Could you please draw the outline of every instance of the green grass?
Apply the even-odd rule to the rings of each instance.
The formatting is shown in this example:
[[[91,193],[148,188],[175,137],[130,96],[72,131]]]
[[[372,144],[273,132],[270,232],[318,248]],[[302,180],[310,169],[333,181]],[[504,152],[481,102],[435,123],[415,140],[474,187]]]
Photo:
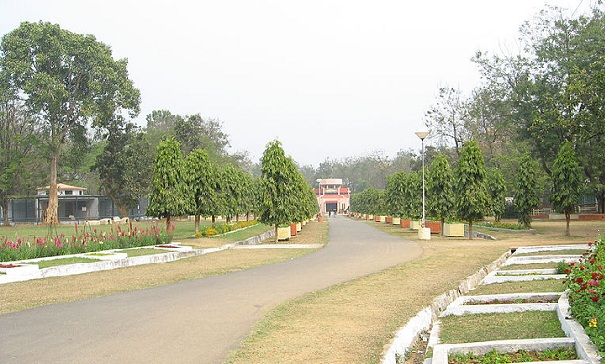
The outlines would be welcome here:
[[[562,292],[565,290],[565,286],[562,282],[562,280],[551,279],[547,280],[542,280],[519,282],[509,282],[484,285],[479,285],[476,289],[469,292],[469,295],[482,295],[495,294],[518,293],[547,292]]]
[[[552,250],[535,252],[521,253],[516,253],[515,256],[532,256],[553,255],[574,255],[581,256],[587,250],[583,249],[568,249],[564,250]]]
[[[92,263],[101,261],[102,260],[89,258],[72,257],[70,258],[64,258],[40,261],[36,263],[40,269],[45,268],[62,265],[74,264],[79,263]]]
[[[166,253],[166,251],[158,250],[160,249],[146,248],[134,248],[130,249],[120,250],[119,252],[127,253],[128,257],[132,257],[150,255]]]
[[[550,263],[542,263],[520,264],[514,264],[500,267],[500,270],[522,270],[545,269],[553,269],[557,268],[558,262],[552,262]]]
[[[460,316],[451,315],[441,319],[441,327],[440,336],[441,342],[451,344],[502,340],[565,337],[565,333],[561,330],[561,325],[556,312],[528,311],[529,312],[513,313],[481,314]]]

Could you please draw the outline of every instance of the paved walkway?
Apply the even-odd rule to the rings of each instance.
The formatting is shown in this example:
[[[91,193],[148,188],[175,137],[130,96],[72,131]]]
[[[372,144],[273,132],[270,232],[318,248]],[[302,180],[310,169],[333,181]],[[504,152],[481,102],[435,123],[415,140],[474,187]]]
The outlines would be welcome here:
[[[289,299],[363,276],[419,257],[423,250],[419,244],[386,234],[366,224],[341,217],[330,218],[329,244],[318,252],[289,261],[225,275],[193,280],[150,289],[129,292],[71,303],[52,305],[0,316],[0,363],[183,363],[221,363],[226,359],[228,352],[250,333],[251,327],[271,309]]]

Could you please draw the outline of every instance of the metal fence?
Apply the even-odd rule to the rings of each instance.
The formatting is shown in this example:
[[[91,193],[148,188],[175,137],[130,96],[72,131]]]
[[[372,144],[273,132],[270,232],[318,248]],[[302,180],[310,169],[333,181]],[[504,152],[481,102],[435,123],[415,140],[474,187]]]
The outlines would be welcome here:
[[[112,218],[120,215],[118,210],[112,200],[106,196],[93,196],[85,195],[83,196],[59,196],[59,204],[58,213],[60,222],[83,222],[89,220],[96,220],[104,218]],[[8,211],[0,210],[0,224],[4,224],[5,213],[8,216],[9,224],[26,223],[31,223],[36,224],[42,221],[48,201],[48,196],[35,196],[37,197],[15,198],[9,200]],[[140,198],[137,207],[129,210],[129,217],[135,219],[145,216],[146,211],[149,204],[149,198]]]

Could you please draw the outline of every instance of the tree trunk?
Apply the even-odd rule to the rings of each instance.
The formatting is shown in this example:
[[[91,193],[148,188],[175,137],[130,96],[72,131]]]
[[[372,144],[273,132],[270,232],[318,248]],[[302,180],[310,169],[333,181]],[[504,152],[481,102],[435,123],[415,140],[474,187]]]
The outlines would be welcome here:
[[[598,213],[605,213],[605,196],[603,195],[597,195],[597,207]]]
[[[214,215],[212,215],[212,224],[215,224],[216,222],[216,216]]]
[[[166,219],[166,232],[167,232],[171,231],[169,230],[171,221],[171,217],[170,214],[167,214]]]
[[[570,228],[569,230],[570,222],[570,212],[568,211],[563,212],[565,213],[566,225],[565,236],[570,236]]]
[[[195,234],[197,235],[199,233],[200,221],[201,220],[200,215],[195,214]]]
[[[128,217],[129,217],[128,209],[127,208],[124,204],[120,204],[117,199],[113,195],[109,195],[109,196],[112,201],[114,205],[118,210],[121,218]]]
[[[2,200],[2,208],[4,215],[3,219],[4,223],[4,226],[9,226],[10,223],[9,218],[9,212],[8,214],[9,208],[8,209],[9,201],[7,197],[7,196],[3,196],[1,200]]]
[[[472,229],[472,225],[473,221],[471,220],[469,220],[469,240],[472,240],[473,238]]]
[[[58,155],[52,155],[51,159],[49,194],[48,206],[46,210],[44,222],[49,225],[58,224],[58,202],[57,179],[57,171]]]
[[[445,218],[442,217],[440,222],[441,226],[440,236],[443,236],[444,234],[444,230]]]
[[[278,243],[278,226],[280,225],[276,224],[275,225],[274,229],[275,235],[275,243]]]

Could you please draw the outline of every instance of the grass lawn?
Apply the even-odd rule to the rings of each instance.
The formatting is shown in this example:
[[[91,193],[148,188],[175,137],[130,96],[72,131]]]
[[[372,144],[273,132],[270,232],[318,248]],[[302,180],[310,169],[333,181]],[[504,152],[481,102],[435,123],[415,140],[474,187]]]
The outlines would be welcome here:
[[[47,260],[43,260],[36,263],[40,269],[56,266],[80,263],[92,263],[101,261],[102,260],[92,258],[70,257],[71,258],[66,258]]]
[[[518,282],[512,282],[498,283],[487,285],[481,285],[469,293],[469,295],[480,295],[497,294],[520,293],[543,292],[562,292],[565,290],[565,286],[562,282],[562,280],[552,279],[547,280],[541,280]]]
[[[440,337],[442,343],[452,344],[501,340],[526,339],[542,338],[565,337],[556,312],[529,311],[518,313],[503,313],[456,316],[452,315],[441,318]]]

